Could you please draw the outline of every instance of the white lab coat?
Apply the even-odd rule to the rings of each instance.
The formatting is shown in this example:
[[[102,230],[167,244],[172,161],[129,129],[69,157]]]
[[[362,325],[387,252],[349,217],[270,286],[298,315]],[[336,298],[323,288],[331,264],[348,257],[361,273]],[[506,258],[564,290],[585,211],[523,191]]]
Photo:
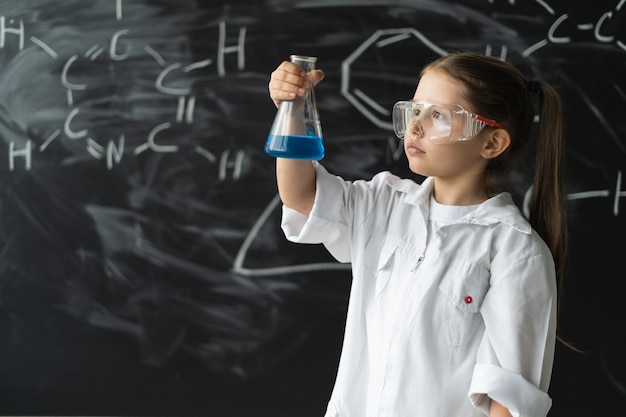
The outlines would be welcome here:
[[[544,417],[552,405],[547,392],[552,371],[556,332],[556,291],[554,263],[548,248],[523,217],[508,193],[502,193],[487,200],[475,210],[452,224],[442,227],[427,240],[429,202],[433,181],[427,178],[421,185],[385,172],[378,174],[370,181],[346,181],[329,173],[317,162],[317,191],[312,213],[307,217],[283,205],[283,231],[290,241],[302,243],[322,243],[339,262],[351,262],[353,275],[343,346],[336,380],[325,417],[463,417],[480,416],[488,413],[490,397],[507,407],[514,416]]]

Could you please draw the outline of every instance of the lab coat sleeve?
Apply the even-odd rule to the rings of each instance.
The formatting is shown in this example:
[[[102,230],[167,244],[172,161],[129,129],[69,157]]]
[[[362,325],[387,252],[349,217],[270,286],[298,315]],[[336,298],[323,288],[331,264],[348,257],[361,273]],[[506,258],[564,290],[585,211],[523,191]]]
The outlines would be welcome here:
[[[330,253],[340,262],[350,262],[350,242],[347,224],[343,218],[344,214],[342,208],[345,194],[350,184],[340,178],[327,172],[320,163],[314,162],[316,170],[316,194],[312,211],[308,217],[286,206],[282,206],[282,221],[281,226],[286,237],[290,241],[297,243],[316,244],[323,243]]]
[[[492,271],[492,282],[481,308],[486,330],[478,352],[469,395],[473,405],[488,414],[490,398],[507,407],[514,417],[545,417],[551,406],[551,399],[547,393],[552,370],[556,337],[556,290],[554,266],[550,252],[541,244],[539,253],[511,265],[495,265]]]

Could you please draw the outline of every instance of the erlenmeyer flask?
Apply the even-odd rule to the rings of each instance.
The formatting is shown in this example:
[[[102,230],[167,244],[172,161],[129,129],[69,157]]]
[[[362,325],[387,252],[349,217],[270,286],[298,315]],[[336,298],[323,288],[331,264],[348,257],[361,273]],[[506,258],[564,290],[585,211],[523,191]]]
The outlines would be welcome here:
[[[305,97],[298,97],[293,100],[281,102],[265,145],[265,152],[270,156],[292,159],[313,160],[323,159],[325,152],[322,139],[321,125],[317,111],[313,88],[311,87]],[[290,60],[304,69],[308,72],[314,69],[317,58],[307,56],[291,55]]]

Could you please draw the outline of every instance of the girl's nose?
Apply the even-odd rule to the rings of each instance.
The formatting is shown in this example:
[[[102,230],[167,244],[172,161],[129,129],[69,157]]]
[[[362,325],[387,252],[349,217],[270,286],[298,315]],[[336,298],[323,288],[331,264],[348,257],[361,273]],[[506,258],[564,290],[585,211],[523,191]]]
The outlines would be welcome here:
[[[421,138],[424,134],[424,131],[423,126],[420,120],[416,118],[409,122],[408,130],[410,134],[415,135]]]

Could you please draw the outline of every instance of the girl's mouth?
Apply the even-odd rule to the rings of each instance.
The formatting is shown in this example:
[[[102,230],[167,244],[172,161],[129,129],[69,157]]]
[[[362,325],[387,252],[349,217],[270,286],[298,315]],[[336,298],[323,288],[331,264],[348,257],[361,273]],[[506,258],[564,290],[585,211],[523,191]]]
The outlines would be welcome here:
[[[406,152],[410,155],[418,155],[426,153],[414,142],[407,142],[406,146]]]

